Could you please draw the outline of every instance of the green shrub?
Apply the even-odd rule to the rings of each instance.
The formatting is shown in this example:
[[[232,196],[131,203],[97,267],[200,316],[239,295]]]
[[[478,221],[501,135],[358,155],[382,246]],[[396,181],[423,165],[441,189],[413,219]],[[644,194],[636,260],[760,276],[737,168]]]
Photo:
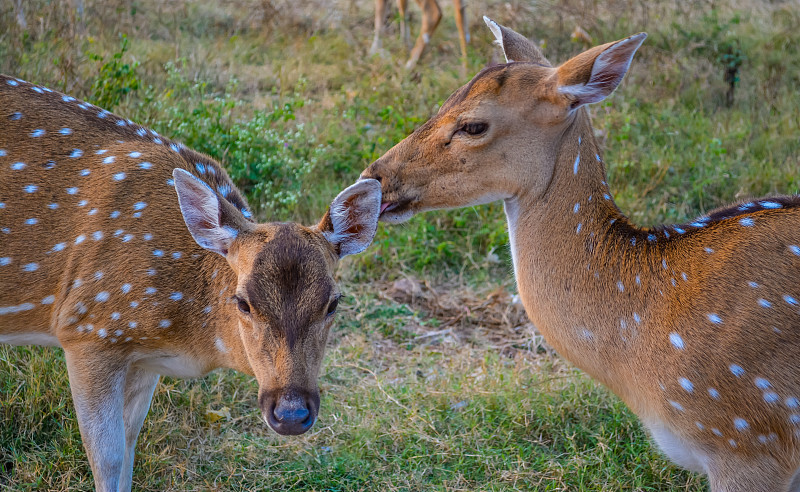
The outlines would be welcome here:
[[[128,36],[122,33],[119,50],[112,55],[110,60],[106,61],[102,55],[87,51],[86,54],[90,60],[97,62],[100,66],[97,75],[91,84],[91,93],[86,100],[106,110],[112,111],[123,101],[139,89],[140,81],[137,74],[138,62],[126,63],[122,60],[129,46]]]
[[[166,65],[168,75],[167,90],[159,95],[151,88],[137,110],[152,127],[198,151],[202,152],[217,160],[226,168],[234,182],[245,195],[256,212],[270,220],[280,220],[292,218],[302,192],[304,180],[315,166],[323,149],[315,144],[315,138],[306,131],[303,124],[294,123],[296,110],[304,105],[304,99],[294,95],[282,104],[276,104],[269,110],[248,113],[241,109],[248,104],[232,95],[236,92],[237,81],[233,78],[222,93],[214,93],[208,83],[189,80],[177,64],[171,62]]]

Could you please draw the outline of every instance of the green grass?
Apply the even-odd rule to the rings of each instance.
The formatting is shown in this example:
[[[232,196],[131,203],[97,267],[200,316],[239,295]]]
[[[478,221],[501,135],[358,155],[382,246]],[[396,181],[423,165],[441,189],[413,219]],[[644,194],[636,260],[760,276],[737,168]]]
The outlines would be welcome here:
[[[320,384],[322,392],[321,418],[309,434],[298,438],[279,438],[261,423],[256,404],[257,385],[248,377],[223,370],[194,383],[166,378],[158,389],[138,447],[135,488],[142,490],[413,490],[609,490],[632,489],[669,490],[698,487],[700,480],[665,464],[648,443],[642,429],[620,401],[554,356],[519,349],[504,353],[445,338],[432,343],[409,336],[397,341],[384,334],[388,325],[377,321],[387,316],[395,329],[424,322],[424,315],[406,305],[372,297],[343,312]],[[68,384],[61,352],[53,348],[0,348],[0,370],[4,377],[2,419],[23,424],[4,427],[0,436],[3,464],[11,469],[10,482],[17,490],[91,490],[90,476],[70,402]],[[220,419],[212,411],[230,415]]]
[[[401,226],[381,226],[372,248],[342,265],[341,276],[346,293],[320,382],[323,393],[320,420],[308,436],[280,438],[264,426],[258,416],[255,381],[233,372],[218,372],[198,381],[163,380],[138,444],[134,487],[150,490],[703,490],[704,480],[675,468],[657,454],[637,421],[618,399],[552,354],[508,300],[514,291],[501,206],[497,205],[425,214]],[[369,57],[372,8],[371,0],[289,2],[284,0],[223,2],[86,1],[85,30],[69,2],[26,1],[27,30],[17,25],[11,2],[0,3],[0,70],[98,103],[222,160],[250,199],[262,220],[317,221],[332,198],[375,159],[432,115],[451,92],[469,79],[462,75],[451,5],[444,1],[445,16],[417,70],[406,73],[396,20],[389,24],[384,46],[392,58]],[[563,61],[584,49],[568,37],[576,23],[602,43],[644,30],[650,34],[620,89],[607,101],[591,109],[618,205],[641,225],[683,220],[744,196],[796,192],[800,186],[800,12],[780,3],[718,1],[664,2],[506,2],[488,0],[470,3],[469,75],[478,72],[494,54],[490,34],[479,19],[482,14],[542,41],[550,61]],[[93,484],[73,413],[62,354],[56,349],[0,347],[0,487],[15,490],[90,490]],[[726,106],[723,71],[733,51],[741,61],[733,104]],[[422,300],[397,293],[392,282],[409,276],[422,284]],[[414,31],[420,17],[412,4]]]

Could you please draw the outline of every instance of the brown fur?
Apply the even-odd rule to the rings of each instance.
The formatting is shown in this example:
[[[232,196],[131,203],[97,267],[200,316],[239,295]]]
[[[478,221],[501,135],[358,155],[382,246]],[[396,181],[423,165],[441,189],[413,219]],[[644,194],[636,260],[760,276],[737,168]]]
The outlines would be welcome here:
[[[617,393],[648,427],[663,450],[680,464],[709,475],[713,491],[795,491],[800,456],[800,369],[795,362],[800,354],[800,288],[796,280],[800,267],[800,215],[799,197],[762,198],[745,210],[730,207],[688,224],[649,229],[636,227],[623,216],[611,198],[592,126],[585,108],[572,109],[581,100],[559,90],[564,85],[587,84],[598,56],[614,47],[606,59],[619,70],[601,76],[597,85],[614,90],[633,54],[624,40],[596,47],[555,68],[526,63],[513,63],[481,72],[424,125],[367,168],[361,176],[381,180],[387,208],[381,219],[395,223],[427,209],[463,207],[504,198],[519,292],[531,320],[558,352]],[[489,128],[483,135],[471,136],[460,130],[467,121],[485,122]],[[531,44],[526,47],[506,46],[506,53],[527,53],[536,48]],[[520,36],[503,38],[510,43],[528,42]]]
[[[340,237],[329,217],[313,228],[289,223],[256,224],[250,219],[246,203],[218,162],[99,108],[11,77],[0,76],[0,317],[0,342],[57,345],[65,350],[76,409],[98,489],[130,488],[124,468],[132,464],[132,450],[158,374],[196,377],[223,366],[254,375],[259,382],[262,411],[275,430],[284,432],[271,413],[285,401],[291,411],[308,407],[312,424],[319,404],[317,378],[331,321],[327,306],[339,295],[333,277],[340,253],[329,237]],[[186,226],[175,191],[173,169],[185,169],[215,192],[219,200],[221,225],[240,231],[223,256],[198,246]],[[374,229],[347,217],[355,232],[371,240]],[[118,458],[124,447],[129,456],[120,473]],[[136,400],[136,417],[128,417],[128,403]],[[250,314],[238,311],[239,300],[250,304]],[[375,198],[375,218],[380,200]],[[351,215],[347,205],[341,213]]]

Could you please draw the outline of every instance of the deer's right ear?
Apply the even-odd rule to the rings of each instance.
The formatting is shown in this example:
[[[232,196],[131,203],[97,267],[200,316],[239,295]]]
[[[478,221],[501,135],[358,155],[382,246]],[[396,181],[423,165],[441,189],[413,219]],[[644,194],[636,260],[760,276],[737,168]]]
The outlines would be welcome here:
[[[495,43],[503,49],[507,64],[514,61],[523,62],[532,62],[547,66],[552,66],[535,44],[524,36],[506,27],[499,24],[483,15],[483,19],[495,37]]]
[[[318,225],[318,229],[322,232],[324,236],[336,249],[340,258],[362,252],[371,244],[377,229],[378,218],[380,214],[382,193],[380,183],[373,179],[361,179],[341,192],[333,201],[328,211]]]
[[[223,225],[223,217],[224,205],[220,203],[217,193],[208,185],[185,170],[177,168],[173,170],[174,185],[178,195],[179,206],[188,230],[199,246],[226,257],[231,245],[239,233],[239,229],[228,225]]]

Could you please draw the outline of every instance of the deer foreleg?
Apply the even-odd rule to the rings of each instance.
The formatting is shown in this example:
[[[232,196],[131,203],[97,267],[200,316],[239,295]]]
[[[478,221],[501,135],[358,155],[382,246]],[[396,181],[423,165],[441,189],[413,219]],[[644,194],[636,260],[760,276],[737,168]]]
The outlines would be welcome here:
[[[459,41],[462,57],[462,67],[465,71],[467,67],[467,44],[469,40],[469,36],[468,25],[465,21],[466,7],[465,0],[453,0],[453,2],[455,13],[455,18],[459,34]]]
[[[410,48],[410,34],[409,29],[407,23],[407,0],[397,0],[397,4],[399,12],[400,18],[400,25],[401,35],[403,43],[406,48]]]
[[[387,0],[375,0],[375,13],[374,36],[372,45],[368,54],[373,55],[377,53],[381,50],[381,37],[386,14]]]
[[[743,462],[726,456],[716,460],[712,459],[710,463],[708,472],[710,489],[711,492],[793,492],[792,485],[792,475],[773,459],[764,457],[756,462]]]
[[[125,432],[123,416],[125,376],[125,368],[109,364],[109,354],[93,354],[88,350],[65,350],[65,355],[73,399],[80,431],[94,477],[95,487],[98,492],[118,492],[120,488],[120,479],[123,467],[125,451]]]
[[[159,379],[159,375],[139,368],[133,368],[128,371],[125,379],[123,419],[125,436],[125,456],[119,483],[120,491],[130,491],[131,489],[134,458],[136,442],[145,418],[149,410],[154,390]]]
[[[416,0],[422,11],[422,25],[420,33],[412,50],[408,61],[406,65],[406,69],[411,69],[416,65],[426,46],[430,41],[432,35],[441,20],[441,10],[436,0]]]

